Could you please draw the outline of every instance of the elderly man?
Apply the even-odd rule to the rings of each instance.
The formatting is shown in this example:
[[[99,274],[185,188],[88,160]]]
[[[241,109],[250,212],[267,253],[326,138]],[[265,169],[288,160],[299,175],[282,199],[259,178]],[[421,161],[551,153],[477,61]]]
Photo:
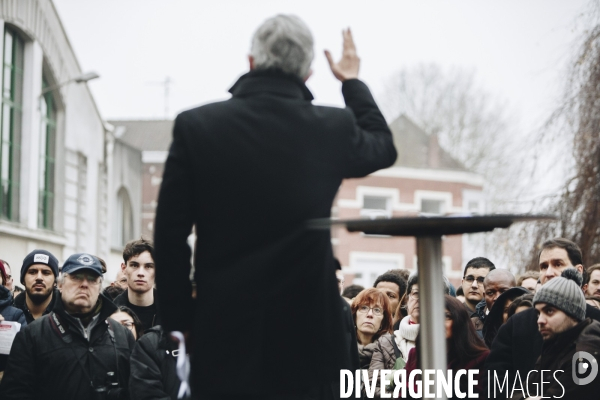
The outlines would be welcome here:
[[[312,230],[307,227],[308,220],[330,217],[333,200],[343,179],[364,176],[394,163],[396,154],[391,133],[366,85],[358,79],[359,61],[350,30],[343,32],[344,47],[341,62],[335,63],[331,54],[326,53],[332,73],[341,83],[346,109],[311,105],[313,97],[304,82],[310,77],[313,57],[313,37],[307,26],[298,17],[279,15],[264,22],[254,34],[249,59],[250,72],[241,77],[231,89],[232,99],[186,111],[177,117],[158,201],[155,226],[155,255],[159,310],[165,331],[182,331],[190,337],[199,356],[192,359],[192,391],[196,397],[257,399],[316,398],[331,395],[331,382],[339,380],[339,370],[350,366],[348,349],[343,347],[345,333],[329,230]],[[194,255],[197,298],[192,302],[190,276],[191,249],[186,241],[195,226],[196,242]],[[232,359],[238,373],[231,379]]]
[[[541,354],[531,375],[526,381],[532,382],[526,392],[516,399],[526,398],[533,400],[541,399],[542,393],[538,383],[547,381],[543,391],[543,398],[587,399],[597,398],[600,390],[600,376],[597,376],[598,354],[600,347],[600,322],[585,317],[586,311],[585,298],[580,288],[582,277],[574,268],[567,268],[560,276],[544,285],[534,296],[533,303],[538,316],[537,323],[543,342]],[[545,378],[542,371],[550,371],[551,375],[547,373]],[[596,375],[592,372],[595,363]]]
[[[13,343],[0,390],[0,396],[3,400],[48,398],[53,399],[114,399],[126,397],[129,377],[129,357],[135,341],[129,330],[108,317],[118,309],[108,298],[100,294],[102,279],[102,268],[98,258],[88,254],[74,254],[68,258],[63,267],[58,284],[61,294],[57,299],[53,311],[37,320],[18,333]]]

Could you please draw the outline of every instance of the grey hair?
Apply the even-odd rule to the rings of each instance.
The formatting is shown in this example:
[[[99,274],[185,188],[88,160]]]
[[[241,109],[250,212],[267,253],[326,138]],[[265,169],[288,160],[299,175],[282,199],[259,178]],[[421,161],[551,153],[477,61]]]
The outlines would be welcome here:
[[[307,25],[298,17],[291,15],[278,15],[265,21],[257,30],[252,38],[251,55],[254,60],[254,69],[278,68],[288,73],[296,75],[303,79],[309,75],[311,63],[314,57],[313,44],[313,37]]]

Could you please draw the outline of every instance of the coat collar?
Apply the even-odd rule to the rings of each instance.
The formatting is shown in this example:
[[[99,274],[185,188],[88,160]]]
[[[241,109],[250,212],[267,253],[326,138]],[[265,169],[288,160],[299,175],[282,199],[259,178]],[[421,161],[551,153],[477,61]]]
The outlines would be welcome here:
[[[292,74],[287,73],[280,70],[271,68],[262,70],[253,70],[241,76],[229,91],[235,97],[243,97],[258,93],[271,93],[285,97],[298,98],[310,101],[314,99],[313,95],[300,78]]]

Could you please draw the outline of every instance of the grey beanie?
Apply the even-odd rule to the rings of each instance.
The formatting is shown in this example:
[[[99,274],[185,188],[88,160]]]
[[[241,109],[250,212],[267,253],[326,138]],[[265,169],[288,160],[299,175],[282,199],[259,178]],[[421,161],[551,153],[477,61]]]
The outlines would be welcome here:
[[[582,277],[576,269],[569,267],[563,271],[560,277],[557,277],[544,284],[535,294],[533,301],[534,306],[538,303],[545,303],[553,306],[569,315],[579,321],[584,321],[586,313],[586,304],[585,297],[581,288]]]

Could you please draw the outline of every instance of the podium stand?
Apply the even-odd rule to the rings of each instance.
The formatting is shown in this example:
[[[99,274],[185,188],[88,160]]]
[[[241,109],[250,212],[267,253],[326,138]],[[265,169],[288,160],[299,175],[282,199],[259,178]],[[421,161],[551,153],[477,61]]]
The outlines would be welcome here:
[[[442,249],[442,236],[467,233],[473,233],[491,231],[496,228],[508,228],[512,223],[540,220],[557,219],[550,215],[497,215],[414,217],[402,217],[386,219],[333,220],[325,219],[313,220],[309,222],[308,227],[314,229],[328,229],[337,225],[345,226],[349,232],[362,232],[366,234],[398,236],[411,236],[416,237],[416,252],[418,259],[418,283],[419,287],[421,346],[419,350],[423,369],[447,370],[445,329],[444,325],[445,317],[445,308],[443,288]]]

